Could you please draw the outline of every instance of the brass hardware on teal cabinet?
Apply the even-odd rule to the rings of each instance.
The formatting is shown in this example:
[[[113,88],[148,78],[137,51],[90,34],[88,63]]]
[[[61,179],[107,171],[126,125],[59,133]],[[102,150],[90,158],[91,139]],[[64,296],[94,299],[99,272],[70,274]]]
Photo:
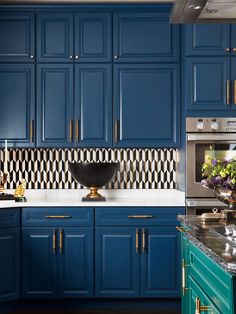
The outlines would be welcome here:
[[[78,143],[79,139],[79,121],[77,118],[76,123],[76,140]]]
[[[139,229],[136,229],[136,241],[135,239],[136,245],[136,252],[138,255],[139,251]]]
[[[185,260],[184,258],[182,261],[182,295],[185,296],[186,291],[190,289],[188,288],[186,288],[186,267],[189,267],[189,265],[186,265]]]
[[[69,131],[69,141],[72,142],[73,132],[73,120],[70,120]]]
[[[182,227],[176,226],[176,228],[179,232],[183,233],[187,233],[187,229],[186,229]]]
[[[197,296],[196,301],[196,314],[202,314],[200,313],[210,311],[210,308],[207,306],[205,306],[201,305],[201,302],[199,298]]]
[[[227,80],[226,83],[226,105],[229,105],[230,103],[230,80]]]
[[[61,215],[52,215],[48,216],[45,216],[45,218],[52,219],[66,219],[73,218],[71,216]]]
[[[142,253],[145,253],[146,247],[146,234],[145,229],[142,229]]]
[[[63,229],[60,229],[60,238],[59,242],[60,254],[64,253],[63,252]]]
[[[156,216],[150,215],[132,215],[128,216],[128,218],[135,219],[145,219],[156,218]]]
[[[56,252],[56,234],[57,230],[55,228],[53,231],[53,253],[55,256]]]
[[[33,143],[34,139],[34,122],[33,118],[30,122],[30,142]]]
[[[234,105],[236,105],[236,80],[234,80]]]

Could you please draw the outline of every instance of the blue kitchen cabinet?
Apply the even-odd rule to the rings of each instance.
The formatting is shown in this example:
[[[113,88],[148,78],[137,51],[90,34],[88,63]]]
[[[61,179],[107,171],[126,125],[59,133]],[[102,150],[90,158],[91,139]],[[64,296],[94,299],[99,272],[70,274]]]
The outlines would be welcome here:
[[[20,284],[19,286],[20,274],[20,214],[20,209],[3,209],[3,207],[0,211],[0,250],[1,254],[0,263],[0,302],[13,300],[19,298],[19,292]]]
[[[114,138],[114,147],[177,147],[179,143],[179,131],[180,97],[179,89],[180,79],[179,66],[175,64],[120,64],[114,67]]]
[[[36,143],[38,147],[72,147],[74,143],[73,130],[73,64],[37,64],[37,91],[38,89],[37,98],[37,141]]]
[[[73,13],[39,13],[37,16],[37,62],[72,62],[74,57],[74,47],[73,40],[74,42],[73,29]]]
[[[145,227],[141,229],[142,237],[141,274],[141,297],[167,297],[171,298],[180,296],[180,276],[179,272],[180,266],[180,241],[179,236],[175,227],[151,227],[145,228]]]
[[[195,57],[204,56],[228,56],[230,53],[231,44],[230,41],[231,36],[230,35],[230,24],[191,24],[187,25],[184,25],[183,29],[183,33],[184,51],[185,56],[197,56]]]
[[[111,62],[111,28],[112,30],[111,13],[79,13],[75,15],[75,32],[74,36],[75,52],[75,62]]]
[[[75,66],[75,138],[76,146],[83,147],[112,147],[112,91],[111,64],[81,64]]]
[[[169,13],[161,12],[157,13],[118,13],[114,14],[113,41],[113,60],[116,62],[177,62],[179,58],[179,25],[174,25],[169,23]]]
[[[0,62],[35,62],[35,55],[34,18],[34,13],[28,12],[0,12]]]
[[[10,147],[34,147],[34,135],[35,101],[34,66],[33,64],[4,64],[0,64],[0,94],[1,114],[0,133],[0,146],[3,146],[4,140],[7,139]]]
[[[139,296],[139,282],[140,284],[139,273],[140,262],[139,253],[137,250],[137,230],[133,227],[97,227],[95,233],[95,240],[96,238],[95,247],[96,264],[95,275],[95,297],[112,297],[133,298]]]

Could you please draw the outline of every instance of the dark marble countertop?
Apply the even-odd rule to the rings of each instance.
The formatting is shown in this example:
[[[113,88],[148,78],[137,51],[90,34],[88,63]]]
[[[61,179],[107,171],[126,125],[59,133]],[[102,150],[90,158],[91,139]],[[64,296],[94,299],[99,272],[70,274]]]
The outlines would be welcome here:
[[[217,222],[207,224],[201,223],[201,216],[186,216],[182,215],[178,216],[178,220],[187,227],[190,229],[186,233],[186,237],[193,243],[198,247],[207,255],[211,258],[218,264],[227,271],[236,275],[236,240],[235,243],[230,240],[229,241],[230,237],[226,238],[219,234],[218,231],[223,230],[224,226]]]

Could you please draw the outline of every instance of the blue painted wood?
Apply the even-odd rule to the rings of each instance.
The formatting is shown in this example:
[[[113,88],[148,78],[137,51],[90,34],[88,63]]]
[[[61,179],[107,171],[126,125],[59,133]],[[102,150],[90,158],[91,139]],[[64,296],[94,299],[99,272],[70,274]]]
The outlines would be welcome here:
[[[57,257],[58,247],[53,253],[53,234],[54,228],[50,227],[39,227],[37,228],[33,227],[31,228],[23,228],[22,231],[22,286],[21,290],[23,298],[51,298],[56,297],[57,293]]]
[[[174,64],[140,64],[138,65],[124,64],[122,65],[115,65],[114,70],[114,96],[115,106],[114,119],[120,121],[120,128],[118,136],[115,143],[115,147],[177,147],[179,144],[179,120],[180,110],[179,87],[180,79],[179,66]]]
[[[124,298],[133,297],[131,298],[138,297],[139,293],[139,268],[140,262],[139,255],[135,249],[135,237],[136,229],[133,227],[98,227],[95,231],[95,239],[96,243],[95,248],[95,297],[104,297],[108,298],[113,297],[120,297]]]
[[[41,13],[37,15],[37,62],[72,62],[74,57],[73,32],[73,13]]]
[[[11,300],[18,299],[20,290],[19,288],[20,276],[20,228],[0,228],[0,250],[1,254],[0,263],[0,301],[7,301]]]
[[[226,49],[231,47],[230,40],[230,24],[191,24],[183,26],[184,38],[183,37],[184,44],[184,54],[187,56],[225,56],[230,55],[230,51],[226,51]]]
[[[196,110],[200,112],[202,111],[209,110],[216,111],[214,110],[223,111],[230,110],[230,105],[231,104],[227,105],[226,96],[226,81],[230,79],[230,58],[223,57],[219,58],[215,57],[215,58],[206,57],[204,58],[189,58],[186,60],[185,71],[185,79],[184,83],[186,87],[185,91],[185,102],[187,110]]]
[[[174,25],[169,23],[169,13],[118,13],[114,15],[114,24],[113,37],[114,43],[113,60],[117,62],[177,62],[179,58],[179,25]]]
[[[0,100],[1,112],[0,135],[0,146],[4,146],[4,140],[7,139],[10,147],[34,147],[34,138],[31,139],[30,132],[30,127],[31,121],[34,121],[35,113],[35,102],[34,95],[35,91],[34,80],[34,65],[30,64],[0,64]]]
[[[4,208],[0,209],[0,228],[3,227],[3,228],[10,227],[19,227],[20,225],[20,209],[18,208]]]
[[[73,133],[70,137],[70,120],[73,120],[73,64],[37,64],[37,91],[38,89],[37,98],[37,147],[72,147],[74,143]]]
[[[234,98],[236,95],[236,91],[234,89],[234,85],[236,81],[236,59],[235,57],[231,57],[230,61],[231,65],[231,85],[232,83],[231,88],[231,110],[235,112],[233,113],[236,113],[236,103],[234,99]],[[236,54],[235,51],[234,53]],[[236,45],[235,46],[236,48]]]
[[[231,50],[231,56],[234,56],[232,57],[236,56],[236,51],[234,51],[234,48],[236,48],[236,26],[233,22],[233,24],[231,24],[231,46],[230,44]]]
[[[142,228],[142,232],[145,232],[145,248],[141,256],[141,297],[167,297],[171,298],[180,296],[180,253],[179,236],[175,227],[161,227],[157,228],[153,227],[149,227],[145,228]]]
[[[0,12],[0,62],[33,62],[35,58],[34,27],[34,13],[28,12]]]
[[[62,235],[62,243],[63,247],[59,254],[58,265],[59,282],[58,285],[58,293],[59,297],[72,298],[70,297],[77,298],[79,297],[84,298],[93,297],[94,288],[94,239],[93,228],[85,227],[64,227],[57,231]]]
[[[80,13],[75,15],[75,61],[84,62],[110,62],[111,60],[111,13]]]
[[[111,147],[112,143],[112,100],[111,96],[112,94],[111,87],[112,82],[111,75],[111,65],[107,64],[82,64],[75,66],[75,102],[76,106],[75,110],[75,114],[79,129],[77,138],[75,138],[76,142],[76,146],[85,147]]]

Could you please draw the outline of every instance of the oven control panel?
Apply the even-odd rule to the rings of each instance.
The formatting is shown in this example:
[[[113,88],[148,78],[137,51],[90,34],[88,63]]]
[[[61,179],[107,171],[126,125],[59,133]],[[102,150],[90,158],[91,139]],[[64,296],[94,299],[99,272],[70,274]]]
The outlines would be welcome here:
[[[236,118],[232,117],[234,118],[186,118],[186,132],[189,133],[196,133],[194,132],[203,133],[236,133]]]

